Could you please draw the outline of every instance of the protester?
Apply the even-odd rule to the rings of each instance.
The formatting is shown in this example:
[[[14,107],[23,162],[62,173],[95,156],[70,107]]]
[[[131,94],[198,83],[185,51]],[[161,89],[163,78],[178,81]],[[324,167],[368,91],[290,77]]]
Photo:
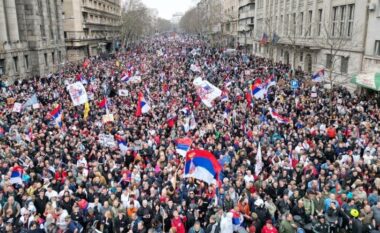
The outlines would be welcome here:
[[[311,75],[294,66],[242,53],[228,54],[220,48],[212,48],[208,42],[188,35],[170,34],[144,39],[110,58],[93,57],[79,63],[67,63],[59,72],[43,77],[32,77],[1,88],[0,101],[0,205],[1,209],[0,228],[6,232],[33,231],[40,229],[46,232],[87,232],[94,229],[104,232],[205,232],[210,233],[265,232],[295,233],[297,229],[311,229],[315,232],[349,232],[353,229],[379,229],[380,151],[380,113],[376,99],[358,96],[341,86],[326,88],[323,82],[313,82]],[[212,163],[206,173],[201,173],[199,164]],[[298,81],[298,87],[291,86],[291,81]],[[86,97],[87,103],[76,104]],[[84,88],[69,88],[74,84]]]

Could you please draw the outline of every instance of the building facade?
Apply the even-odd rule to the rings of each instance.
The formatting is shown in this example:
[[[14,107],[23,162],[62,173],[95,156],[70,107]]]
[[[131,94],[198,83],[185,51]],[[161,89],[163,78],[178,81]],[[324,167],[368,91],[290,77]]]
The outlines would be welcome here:
[[[75,61],[83,59],[84,57],[100,55],[100,54],[113,52],[119,45],[118,41],[120,28],[121,6],[120,0],[63,0],[64,30],[64,35],[67,52],[67,59],[70,61]]]
[[[373,53],[376,42],[375,38],[379,38],[380,29],[378,14],[375,9],[371,11],[368,6],[371,0],[255,0],[255,26],[253,34],[253,50],[257,55],[262,56],[293,65],[295,68],[300,67],[311,73],[319,69],[324,68],[332,71],[332,75],[342,81],[369,68],[373,64],[379,64]],[[263,43],[264,32],[268,39],[267,43]],[[379,3],[377,1],[372,8],[376,8]]]
[[[54,72],[61,67],[65,57],[65,47],[63,35],[62,14],[62,8],[61,1],[51,0],[31,0],[27,1],[21,0],[0,0],[0,77],[4,80],[10,81],[30,77],[34,75],[42,76]]]
[[[255,27],[255,0],[239,0],[238,3],[238,42],[239,46],[244,48],[247,52],[251,53],[252,52],[253,44],[253,40],[252,40]]]
[[[238,4],[239,0],[223,0],[222,5],[222,33],[224,41],[224,45],[230,47],[236,47],[237,44],[236,40],[238,33]]]
[[[368,9],[368,15],[367,32],[365,38],[365,43],[363,65],[363,72],[380,72],[380,0],[374,0],[369,2]]]

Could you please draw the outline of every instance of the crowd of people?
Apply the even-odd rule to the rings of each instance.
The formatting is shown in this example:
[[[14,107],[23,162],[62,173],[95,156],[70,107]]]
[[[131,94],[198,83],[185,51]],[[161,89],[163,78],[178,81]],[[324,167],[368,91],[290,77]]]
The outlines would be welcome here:
[[[280,62],[274,64],[271,60],[213,48],[207,42],[185,35],[168,35],[147,39],[109,58],[90,58],[79,64],[68,63],[58,73],[18,81],[1,89],[0,124],[0,209],[0,232],[49,232],[182,233],[277,233],[313,232],[318,233],[339,232],[370,233],[380,229],[380,203],[379,199],[380,181],[380,128],[379,121],[380,113],[376,100],[360,98],[339,85],[327,90],[321,83],[311,82],[311,75]],[[222,167],[218,184],[208,184],[198,179],[184,178],[184,159],[176,151],[176,139],[188,137],[193,141],[191,147],[206,150],[213,154]],[[223,98],[215,99],[211,108],[205,105],[195,90],[193,80],[200,76],[222,90]],[[83,105],[74,106],[66,87],[77,80],[84,84],[89,98],[88,117]],[[264,98],[258,99],[252,95],[251,84],[272,77],[277,81],[268,90]],[[127,142],[127,151],[100,141],[100,135],[110,135]],[[149,111],[136,115],[139,93],[143,94],[150,107]],[[14,112],[14,103],[25,103],[35,93],[39,103]],[[62,108],[62,125],[56,125],[49,114],[58,104]],[[194,116],[195,123],[191,129],[185,128],[188,111]],[[270,113],[271,108],[290,122],[279,122]],[[257,173],[258,153],[262,155],[263,168]],[[113,121],[102,122],[105,114],[113,114]],[[14,182],[15,171],[22,175],[22,181]],[[291,86],[291,80],[298,80],[298,87]],[[132,82],[127,77],[141,77]],[[119,90],[127,90],[127,94],[120,94]]]

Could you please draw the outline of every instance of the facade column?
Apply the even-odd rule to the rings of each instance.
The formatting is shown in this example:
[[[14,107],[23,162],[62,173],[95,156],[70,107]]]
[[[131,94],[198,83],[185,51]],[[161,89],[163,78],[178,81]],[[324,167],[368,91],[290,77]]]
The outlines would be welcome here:
[[[19,32],[17,14],[15,0],[3,0],[6,2],[4,2],[7,20],[7,24],[9,35],[9,40],[12,42],[19,41]]]
[[[8,35],[6,21],[5,9],[4,4],[4,0],[0,0],[0,32],[0,39],[1,43],[7,41],[8,41]]]

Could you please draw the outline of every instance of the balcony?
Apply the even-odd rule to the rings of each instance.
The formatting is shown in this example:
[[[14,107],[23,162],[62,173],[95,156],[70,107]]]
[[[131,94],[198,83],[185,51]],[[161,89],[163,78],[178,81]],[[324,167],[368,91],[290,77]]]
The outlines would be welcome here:
[[[254,17],[255,13],[254,10],[250,10],[250,11],[240,13],[239,16],[239,20],[242,19],[250,18]]]
[[[106,39],[106,36],[100,35],[89,35],[88,33],[82,32],[67,31],[66,33],[65,31],[65,41],[81,41],[98,40],[102,40]]]
[[[239,8],[252,4],[255,4],[255,0],[239,0]]]

